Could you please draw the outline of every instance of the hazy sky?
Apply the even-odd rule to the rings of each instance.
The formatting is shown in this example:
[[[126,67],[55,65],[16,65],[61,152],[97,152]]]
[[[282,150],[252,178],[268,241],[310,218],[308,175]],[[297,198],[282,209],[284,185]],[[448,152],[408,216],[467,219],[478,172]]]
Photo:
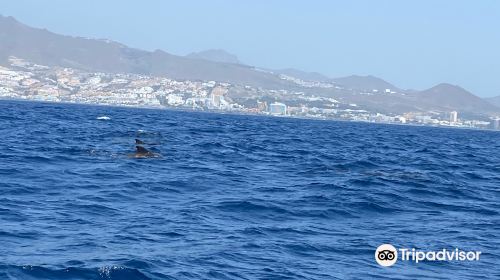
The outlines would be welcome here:
[[[183,55],[195,51],[213,48],[221,48],[235,54],[247,64],[269,68],[296,68],[308,71],[317,71],[333,77],[355,74],[379,76],[403,88],[425,89],[441,82],[447,82],[460,85],[480,96],[500,95],[500,1],[492,0],[470,1],[450,0],[415,0],[411,1],[355,0],[334,1],[330,0],[198,0],[158,1],[148,0],[135,1],[119,0],[53,0],[49,1],[29,0],[17,0],[0,2],[0,14],[13,16],[26,24],[47,29],[62,34],[111,39],[138,48],[150,50],[161,49],[171,53]]]

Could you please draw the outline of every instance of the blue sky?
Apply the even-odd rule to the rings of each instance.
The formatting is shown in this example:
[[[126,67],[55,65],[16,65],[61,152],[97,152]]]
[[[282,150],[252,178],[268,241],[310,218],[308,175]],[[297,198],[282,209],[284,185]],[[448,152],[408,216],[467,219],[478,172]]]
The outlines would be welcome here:
[[[500,1],[490,0],[473,1],[451,0],[370,0],[331,1],[309,0],[298,1],[290,0],[180,0],[176,1],[144,0],[140,1],[112,0],[103,1],[93,0],[53,1],[17,0],[0,3],[0,14],[12,16],[29,25],[69,35],[111,39],[138,48],[150,50],[161,49],[171,53],[183,55],[195,51],[213,48],[221,48],[235,54],[247,64],[269,68],[296,68],[308,71],[316,71],[334,77],[354,74],[379,76],[402,88],[425,89],[442,82],[458,84],[480,96],[491,96],[500,95]]]

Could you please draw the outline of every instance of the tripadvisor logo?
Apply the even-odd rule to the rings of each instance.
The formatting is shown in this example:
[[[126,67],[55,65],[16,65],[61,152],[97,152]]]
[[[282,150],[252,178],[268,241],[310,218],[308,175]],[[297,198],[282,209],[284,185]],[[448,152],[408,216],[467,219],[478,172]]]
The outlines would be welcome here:
[[[390,266],[394,265],[397,261],[398,257],[398,253],[395,247],[390,244],[381,244],[377,249],[375,253],[375,259],[379,265],[387,267]]]
[[[424,251],[413,248],[412,249],[404,248],[396,249],[392,244],[382,244],[375,250],[375,259],[378,264],[382,266],[387,267],[394,265],[398,260],[398,256],[401,261],[411,261],[417,263],[424,261],[479,261],[480,259],[481,251],[464,251],[457,248],[450,250],[444,249],[437,251]]]

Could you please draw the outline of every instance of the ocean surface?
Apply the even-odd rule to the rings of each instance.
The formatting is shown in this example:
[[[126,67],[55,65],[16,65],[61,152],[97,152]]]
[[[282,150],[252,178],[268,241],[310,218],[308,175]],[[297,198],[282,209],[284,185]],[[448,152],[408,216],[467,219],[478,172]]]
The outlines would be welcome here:
[[[364,279],[500,279],[500,132],[388,125],[158,110],[4,101],[0,101],[0,279]],[[434,250],[458,248],[483,252],[479,262],[399,262],[388,268],[380,267],[374,260],[375,249],[384,242],[399,247]],[[135,138],[145,141],[147,148],[162,155],[158,158],[137,159],[128,157],[135,152]]]

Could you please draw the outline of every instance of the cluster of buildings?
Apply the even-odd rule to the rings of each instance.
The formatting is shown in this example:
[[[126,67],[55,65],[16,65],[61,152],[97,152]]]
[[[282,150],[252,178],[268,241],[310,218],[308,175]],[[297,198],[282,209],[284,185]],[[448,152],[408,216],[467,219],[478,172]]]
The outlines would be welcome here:
[[[306,88],[333,88],[337,87],[335,84],[326,82],[316,81],[307,81],[284,74],[279,74],[280,79],[289,81]]]
[[[500,129],[500,117],[489,121],[471,120],[461,120],[458,112],[454,111],[443,114],[415,112],[398,115],[388,115],[363,109],[356,104],[343,102],[333,98],[316,96],[302,92],[284,90],[273,90],[209,81],[174,80],[169,78],[130,74],[91,73],[69,68],[48,67],[31,63],[11,56],[10,61],[11,67],[0,67],[0,98],[44,101],[51,102],[82,103],[105,105],[165,108],[177,108],[213,111],[232,111],[249,114],[264,114],[268,115],[326,119],[338,119],[369,122],[411,124],[443,126]],[[330,87],[332,84],[304,84],[304,86]],[[293,79],[293,77],[283,76],[283,79]],[[295,83],[302,83],[300,79]]]
[[[430,114],[418,112],[419,113],[406,113],[402,115],[394,116],[388,116],[381,114],[371,115],[370,121],[377,122],[393,123],[412,124],[416,124],[434,126],[441,126],[454,127],[469,128],[492,129],[498,129],[499,126],[495,127],[495,121],[499,120],[496,118],[490,120],[492,121],[474,120],[463,120],[458,118],[458,111],[450,111],[452,112],[437,114]]]
[[[21,59],[10,58],[12,68],[0,67],[0,97],[7,98],[56,102],[79,103],[85,103],[105,105],[153,107],[186,107],[194,109],[213,109],[230,110],[234,108],[239,109],[238,104],[229,103],[225,98],[230,85],[225,83],[217,83],[213,81],[179,81],[162,77],[155,77],[131,74],[89,73],[67,68],[51,68],[29,63]]]

